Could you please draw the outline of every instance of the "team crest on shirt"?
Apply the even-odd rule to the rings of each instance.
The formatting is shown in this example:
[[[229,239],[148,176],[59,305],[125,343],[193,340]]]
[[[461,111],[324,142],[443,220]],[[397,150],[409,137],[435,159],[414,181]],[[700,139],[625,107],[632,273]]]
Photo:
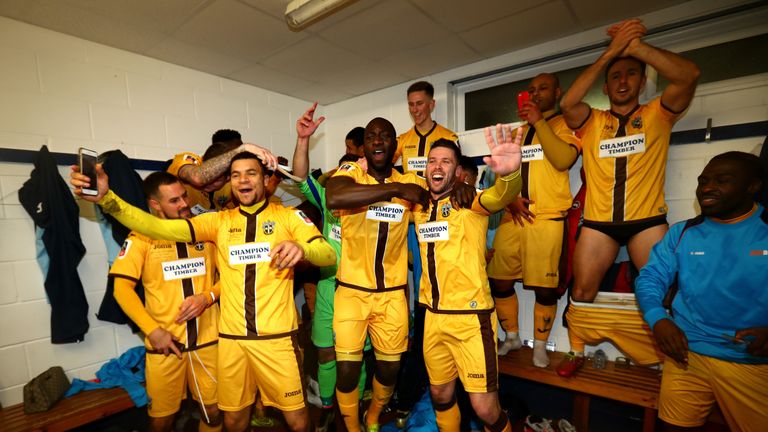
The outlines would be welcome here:
[[[205,246],[204,247],[204,242],[198,242],[194,244],[194,249],[197,251],[203,251]]]
[[[447,218],[450,214],[452,207],[450,203],[443,203],[441,207],[441,215],[443,218]]]
[[[637,116],[632,120],[631,124],[633,128],[640,129],[643,127],[642,118],[641,116]]]
[[[345,172],[350,171],[355,168],[354,167],[352,164],[348,163],[345,163],[340,166],[339,165],[338,171],[342,171]]]
[[[275,225],[275,221],[265,221],[262,225],[262,230],[265,235],[269,235],[273,234]]]
[[[184,157],[184,162],[190,162],[194,164],[196,164],[198,163],[198,159],[194,156],[189,154],[186,154]]]
[[[123,244],[119,253],[118,254],[118,259],[121,259],[125,257],[128,253],[132,243],[132,241],[128,239],[126,239]]]

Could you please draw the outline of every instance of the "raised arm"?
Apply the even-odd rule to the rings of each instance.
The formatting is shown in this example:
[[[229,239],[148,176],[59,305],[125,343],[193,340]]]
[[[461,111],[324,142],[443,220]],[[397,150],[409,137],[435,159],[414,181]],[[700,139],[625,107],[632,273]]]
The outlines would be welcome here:
[[[680,113],[688,107],[694,95],[698,79],[701,71],[695,63],[677,54],[650,45],[637,38],[631,41],[624,52],[624,55],[632,56],[652,66],[662,76],[670,82],[662,93],[661,100],[663,106],[675,113]]]
[[[596,61],[582,72],[567,91],[560,102],[560,107],[567,124],[574,129],[579,128],[587,119],[590,113],[590,106],[582,101],[609,62],[616,57],[621,56],[631,41],[645,35],[646,29],[638,19],[624,21],[609,28],[608,33],[612,38],[609,45]]]
[[[305,112],[296,122],[297,138],[296,146],[294,150],[292,165],[293,174],[303,180],[307,178],[309,170],[309,161],[308,150],[310,137],[325,119],[325,117],[320,117],[314,121],[314,115],[317,105],[316,101],[312,107]]]
[[[273,169],[277,164],[275,156],[268,150],[255,144],[245,143],[227,152],[204,161],[201,165],[184,165],[179,169],[178,176],[181,179],[197,188],[201,188],[217,179],[226,173],[232,158],[237,154],[248,151],[257,155],[267,167]]]
[[[573,164],[578,156],[578,150],[572,145],[560,138],[552,128],[544,117],[536,104],[529,101],[523,105],[523,109],[520,114],[521,118],[525,119],[529,124],[533,125],[539,138],[542,149],[547,159],[557,170],[564,171],[570,168]]]

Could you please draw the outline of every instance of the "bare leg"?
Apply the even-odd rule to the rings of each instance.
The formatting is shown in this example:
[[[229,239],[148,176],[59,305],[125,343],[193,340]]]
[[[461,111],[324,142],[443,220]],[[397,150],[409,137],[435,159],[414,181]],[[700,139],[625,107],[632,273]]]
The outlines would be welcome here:
[[[573,260],[574,270],[574,285],[571,295],[573,300],[581,302],[592,302],[596,296],[601,282],[608,270],[615,260],[619,250],[619,244],[609,236],[591,228],[583,227],[577,242]]]

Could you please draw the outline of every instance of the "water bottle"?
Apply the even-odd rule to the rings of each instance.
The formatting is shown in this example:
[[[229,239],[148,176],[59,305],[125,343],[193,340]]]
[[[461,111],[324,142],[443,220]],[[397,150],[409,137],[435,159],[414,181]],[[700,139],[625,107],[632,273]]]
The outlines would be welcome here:
[[[593,358],[593,368],[598,369],[604,369],[606,365],[607,358],[605,352],[601,349],[599,349],[594,353]]]

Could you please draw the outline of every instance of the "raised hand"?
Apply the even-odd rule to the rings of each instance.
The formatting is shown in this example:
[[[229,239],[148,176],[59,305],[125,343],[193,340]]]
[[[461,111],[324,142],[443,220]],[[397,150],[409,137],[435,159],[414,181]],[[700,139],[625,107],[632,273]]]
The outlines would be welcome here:
[[[267,149],[252,143],[244,143],[243,146],[245,150],[256,155],[268,169],[273,170],[277,168],[278,162],[276,156]]]
[[[606,51],[611,57],[623,56],[627,55],[626,50],[628,46],[634,39],[638,39],[644,37],[647,32],[646,28],[639,19],[629,19],[616,24],[608,28],[606,32],[612,39],[610,44]]]
[[[96,164],[95,169],[97,176],[97,195],[86,195],[82,193],[82,189],[91,187],[89,177],[80,173],[79,165],[71,165],[70,183],[74,188],[75,195],[87,201],[93,202],[97,202],[103,198],[109,190],[108,177],[102,168],[102,164]]]
[[[495,126],[496,138],[494,142],[493,130],[490,126],[485,128],[485,136],[490,152],[490,156],[484,157],[483,160],[497,175],[504,176],[516,171],[520,168],[522,160],[521,149],[520,144],[522,140],[522,129],[518,128],[514,141],[512,138],[512,131],[510,125],[504,125],[498,124]]]
[[[518,117],[523,120],[527,121],[532,126],[542,118],[542,114],[538,107],[533,101],[528,101],[523,104],[522,109],[518,113]]]
[[[314,114],[317,107],[317,102],[315,102],[312,107],[307,110],[296,122],[296,127],[298,138],[302,138],[307,139],[314,133],[321,123],[326,119],[323,115],[316,120],[314,120]]]

